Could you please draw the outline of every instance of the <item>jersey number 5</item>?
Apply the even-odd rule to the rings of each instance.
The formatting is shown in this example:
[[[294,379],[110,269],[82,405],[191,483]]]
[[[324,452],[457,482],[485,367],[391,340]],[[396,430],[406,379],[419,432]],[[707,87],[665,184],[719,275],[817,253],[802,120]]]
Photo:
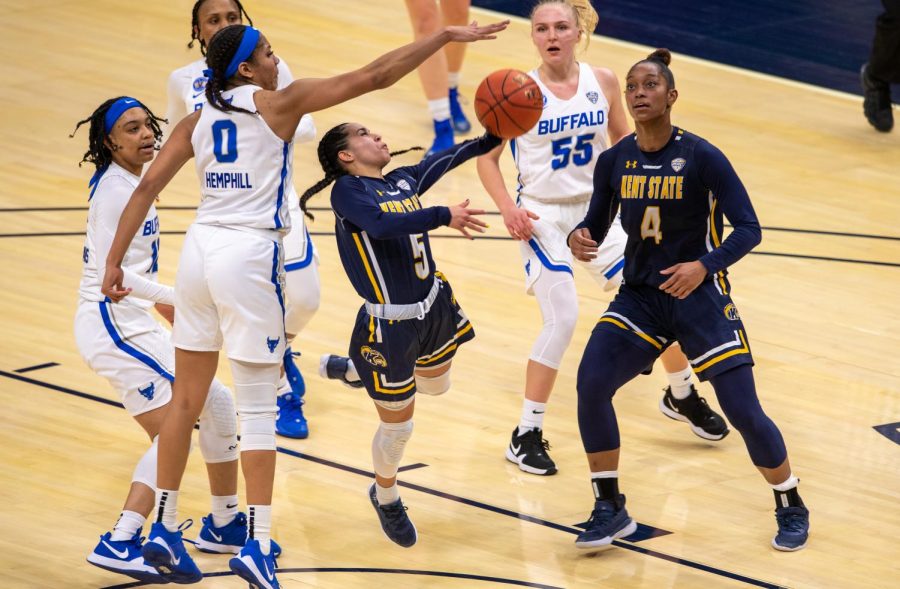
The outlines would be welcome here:
[[[583,166],[587,164],[591,161],[593,152],[593,146],[590,142],[594,139],[594,133],[576,136],[574,148],[571,144],[574,137],[566,137],[553,141],[551,145],[554,158],[551,162],[552,170],[560,169],[568,166],[571,158],[571,162],[578,166]]]
[[[223,163],[230,163],[235,162],[238,156],[237,143],[237,126],[233,121],[227,120],[217,120],[212,125],[212,132],[214,144],[214,154],[218,162]]]
[[[425,249],[423,241],[423,234],[411,234],[409,236],[413,253],[414,262],[414,266],[417,276],[422,280],[428,279],[429,274],[429,266],[428,261],[425,255]]]
[[[661,242],[662,237],[660,211],[658,206],[647,206],[641,224],[641,239],[653,238],[657,245]]]

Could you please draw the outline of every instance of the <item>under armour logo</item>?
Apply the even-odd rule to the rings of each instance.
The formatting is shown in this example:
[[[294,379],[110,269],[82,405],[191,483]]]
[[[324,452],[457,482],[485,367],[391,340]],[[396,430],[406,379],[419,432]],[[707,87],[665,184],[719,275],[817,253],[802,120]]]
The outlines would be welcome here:
[[[628,169],[637,167],[637,161],[635,160],[629,160],[627,161],[626,162],[626,168]]]
[[[276,338],[268,338],[267,336],[267,345],[270,352],[270,353],[274,353],[277,346],[280,340],[280,337]]]
[[[143,388],[138,387],[138,392],[148,400],[152,400],[154,396],[155,390],[155,383],[150,383],[147,387]]]

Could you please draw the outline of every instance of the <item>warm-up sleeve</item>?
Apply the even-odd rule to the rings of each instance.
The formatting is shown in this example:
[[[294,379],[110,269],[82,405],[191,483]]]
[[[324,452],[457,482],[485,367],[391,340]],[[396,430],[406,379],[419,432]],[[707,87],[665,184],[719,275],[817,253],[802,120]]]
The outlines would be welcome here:
[[[368,194],[364,184],[358,177],[344,176],[336,182],[331,195],[332,208],[340,219],[348,221],[368,234],[375,239],[384,239],[426,232],[450,223],[451,215],[448,207],[440,206],[430,207],[410,212],[387,212],[381,209],[372,196]]]
[[[498,137],[486,134],[480,137],[457,144],[452,147],[424,158],[419,164],[397,169],[412,176],[415,181],[419,195],[423,194],[445,174],[466,161],[470,159],[487,153],[499,145],[503,141]]]
[[[711,191],[724,216],[734,229],[720,245],[699,260],[711,275],[731,266],[752,250],[761,240],[761,228],[745,187],[725,155],[718,149],[707,142],[701,142],[695,151],[699,161],[699,174],[704,186]]]
[[[594,170],[593,183],[593,192],[589,207],[585,217],[572,231],[586,227],[590,232],[592,239],[601,244],[615,218],[618,208],[618,201],[615,197],[614,191],[610,181],[616,158],[613,150],[607,150],[599,156]]]

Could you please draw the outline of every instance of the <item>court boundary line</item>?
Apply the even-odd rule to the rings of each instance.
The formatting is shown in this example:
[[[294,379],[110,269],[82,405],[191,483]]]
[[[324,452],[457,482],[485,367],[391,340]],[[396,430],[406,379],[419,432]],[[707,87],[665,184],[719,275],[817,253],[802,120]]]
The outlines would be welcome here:
[[[619,540],[615,540],[612,544],[618,547],[672,563],[758,587],[769,589],[787,589],[784,586],[764,581],[694,561],[674,556]],[[499,514],[573,534],[579,534],[578,529],[474,500],[447,493],[405,481],[398,481],[398,485],[420,492]],[[0,376],[86,399],[123,408],[122,404],[99,396],[9,372],[0,369]],[[374,473],[358,468],[279,446],[276,451],[325,466],[374,479]],[[141,585],[126,585],[130,587]]]

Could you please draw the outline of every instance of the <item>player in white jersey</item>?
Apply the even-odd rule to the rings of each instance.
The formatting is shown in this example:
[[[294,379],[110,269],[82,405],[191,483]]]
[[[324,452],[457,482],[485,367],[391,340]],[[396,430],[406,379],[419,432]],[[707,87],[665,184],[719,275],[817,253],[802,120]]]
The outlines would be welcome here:
[[[169,581],[143,561],[141,531],[154,502],[156,482],[157,436],[172,397],[171,385],[174,375],[174,353],[169,334],[149,312],[154,307],[166,320],[173,321],[174,288],[156,282],[161,241],[156,207],[150,206],[124,257],[125,286],[132,293],[121,304],[113,305],[101,292],[106,257],[121,213],[139,182],[144,164],[153,159],[156,143],[162,136],[157,117],[134,98],[123,97],[107,100],[79,125],[89,124],[89,148],[82,160],[94,164],[97,172],[92,177],[79,299],[74,328],[77,346],[86,363],[118,392],[126,409],[153,441],[134,469],[130,491],[120,517],[111,532],[105,533],[88,558],[90,564],[152,583]],[[197,543],[203,551],[232,553],[243,545],[247,536],[246,517],[237,511],[237,446],[235,410],[231,392],[217,380],[213,380],[201,416],[200,447],[208,468],[213,511],[206,519]]]
[[[186,551],[176,523],[178,492],[187,459],[191,426],[202,408],[223,342],[231,364],[241,429],[242,465],[247,487],[250,539],[230,564],[232,571],[255,586],[270,589],[279,588],[270,541],[272,492],[274,483],[276,390],[284,344],[282,235],[290,228],[284,189],[291,181],[293,138],[302,116],[337,104],[376,89],[388,87],[449,42],[467,42],[491,38],[506,27],[509,21],[486,26],[448,27],[437,34],[389,52],[359,70],[325,79],[300,79],[277,91],[277,59],[265,37],[255,28],[236,24],[222,29],[210,40],[208,58],[207,106],[183,119],[174,129],[156,161],[148,170],[121,216],[116,236],[107,258],[103,293],[116,302],[127,296],[122,265],[127,247],[158,193],[190,158],[195,156],[202,197],[195,220],[186,236],[176,282],[175,361],[179,376],[172,389],[175,402],[160,432],[157,502],[157,517],[143,550],[144,558],[158,570],[174,571],[190,580],[202,574]]]
[[[519,425],[514,429],[505,456],[523,471],[540,475],[556,474],[556,465],[547,453],[549,445],[543,437],[543,419],[564,352],[569,345],[578,317],[578,301],[573,276],[573,258],[565,242],[569,232],[584,218],[593,190],[593,171],[599,154],[630,132],[622,105],[619,84],[612,70],[590,66],[574,59],[580,41],[587,42],[597,23],[597,14],[587,0],[540,0],[531,13],[532,39],[541,56],[542,64],[530,73],[544,95],[544,109],[538,124],[527,133],[511,141],[512,154],[519,173],[519,184],[516,202],[511,199],[498,166],[503,144],[478,160],[478,169],[483,185],[498,206],[510,235],[519,242],[525,268],[527,293],[535,295],[543,317],[542,329],[531,351],[526,372],[524,401]],[[721,439],[729,432],[724,422],[699,396],[691,381],[692,371],[680,348],[674,346],[661,356],[670,382],[660,407],[666,415],[689,423],[696,434],[707,439]],[[604,290],[617,289],[622,280],[626,236],[617,218],[593,261],[583,265]]]
[[[252,26],[252,20],[239,0],[196,0],[192,10],[192,38],[187,48],[192,48],[195,40],[199,43],[202,58],[172,72],[168,81],[167,132],[183,118],[206,105],[205,87],[207,83],[205,54],[208,42],[216,32],[229,25],[242,24],[245,17]],[[288,346],[320,307],[320,280],[318,272],[318,256],[300,211],[298,197],[292,182],[287,185],[287,198],[292,230],[283,238],[286,297],[285,329]],[[278,415],[276,422],[276,433],[287,437],[304,439],[310,434],[304,409],[305,382],[293,359],[293,351],[288,347],[284,359],[284,371],[279,384]],[[341,379],[347,386],[362,386],[349,358],[326,354],[321,363],[322,376]],[[303,115],[294,137],[294,143],[310,142],[315,138],[316,129],[311,115]],[[278,61],[278,90],[287,87],[294,79],[285,61]]]

